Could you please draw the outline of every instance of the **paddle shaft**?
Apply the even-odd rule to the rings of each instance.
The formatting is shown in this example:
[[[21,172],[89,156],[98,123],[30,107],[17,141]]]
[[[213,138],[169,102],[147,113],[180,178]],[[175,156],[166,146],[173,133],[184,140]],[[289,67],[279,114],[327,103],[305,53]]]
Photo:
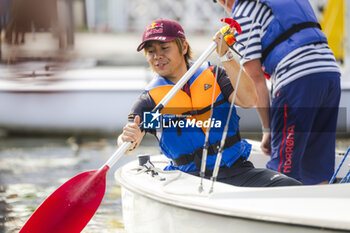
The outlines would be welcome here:
[[[210,55],[216,48],[217,46],[216,42],[212,42],[212,43],[202,54],[198,59],[190,68],[184,75],[174,86],[163,98],[158,104],[152,111],[161,111],[169,102],[173,97],[187,82],[203,63]],[[124,142],[115,152],[104,165],[107,165],[108,167],[112,167],[121,157],[127,150],[130,146],[132,142]]]
[[[132,142],[124,142],[100,169],[82,173],[70,179],[62,185],[43,202],[28,220],[22,228],[20,233],[44,232],[57,233],[80,233],[93,216],[101,202],[105,192],[106,174],[110,167],[114,165],[130,146]],[[169,92],[152,111],[161,111],[168,103],[171,99],[183,86],[198,69],[201,65],[215,49],[217,45],[214,41],[209,47],[191,67],[173,88]]]

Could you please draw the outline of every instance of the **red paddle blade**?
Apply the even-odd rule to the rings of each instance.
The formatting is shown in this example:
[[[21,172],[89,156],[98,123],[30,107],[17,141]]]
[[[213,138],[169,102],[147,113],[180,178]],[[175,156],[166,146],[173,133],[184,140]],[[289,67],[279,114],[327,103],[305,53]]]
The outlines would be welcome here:
[[[102,201],[105,192],[106,180],[106,174],[109,169],[110,168],[106,165],[98,170],[88,171],[80,174],[72,178],[61,186],[45,200],[27,221],[26,223],[20,231],[20,233],[76,233],[81,232],[93,216]]]

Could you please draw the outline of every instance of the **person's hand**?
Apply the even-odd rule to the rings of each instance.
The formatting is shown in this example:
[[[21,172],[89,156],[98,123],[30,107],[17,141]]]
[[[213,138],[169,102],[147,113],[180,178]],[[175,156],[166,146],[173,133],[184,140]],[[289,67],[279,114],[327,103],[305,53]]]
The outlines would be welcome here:
[[[216,51],[219,57],[223,57],[221,56],[225,55],[229,48],[228,46],[222,37],[222,35],[220,31],[219,30],[213,38],[213,41],[216,42],[218,46],[217,45]]]
[[[264,154],[269,156],[270,154],[271,156],[271,132],[264,132],[263,135],[260,147]]]
[[[131,147],[130,145],[129,150],[133,150],[141,140],[143,136],[143,134],[139,126],[140,122],[140,118],[138,115],[134,118],[134,122],[130,123],[129,123],[123,128],[123,132],[120,137],[123,142],[132,142]]]
[[[222,29],[217,32],[213,38],[213,41],[217,43],[218,46],[217,46],[216,50],[219,56],[220,57],[221,57],[226,54],[227,50],[228,52],[229,47],[225,41],[223,37],[222,31],[230,32],[228,33],[233,35],[232,36],[227,38],[231,39],[229,38],[234,39],[234,41],[231,41],[233,45],[233,43],[235,40],[235,38],[233,36],[236,30],[235,28],[229,28],[228,26],[224,26]]]

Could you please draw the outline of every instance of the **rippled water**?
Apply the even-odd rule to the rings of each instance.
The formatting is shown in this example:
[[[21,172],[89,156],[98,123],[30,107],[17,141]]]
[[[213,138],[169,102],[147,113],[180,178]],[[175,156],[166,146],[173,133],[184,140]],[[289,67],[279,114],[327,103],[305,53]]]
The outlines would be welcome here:
[[[33,212],[39,205],[43,201],[62,184],[74,176],[82,172],[89,170],[94,170],[103,165],[116,149],[115,138],[83,138],[79,140],[75,138],[24,138],[16,137],[6,138],[0,138],[0,232],[9,233],[17,232]],[[123,156],[111,170],[107,174],[107,186],[104,198],[100,206],[95,215],[83,231],[83,233],[117,233],[124,232],[123,227],[120,192],[120,188],[115,182],[113,177],[116,169],[132,159],[135,159],[135,154],[141,153],[159,153],[159,149],[155,147],[156,143],[153,137],[148,135],[133,155]],[[337,139],[337,149],[343,151],[350,145],[350,138]],[[253,135],[252,139],[259,139]],[[77,145],[77,140],[79,143],[79,148]]]
[[[115,139],[87,138],[82,138],[78,149],[75,138],[15,138],[0,138],[0,232],[9,233],[17,232],[37,207],[54,191],[62,184],[74,176],[84,171],[97,169],[106,162],[116,149],[115,143]],[[121,207],[120,188],[115,182],[113,177],[115,171],[118,167],[135,158],[135,155],[123,156],[111,170],[107,173],[107,186],[104,198],[98,210],[92,219],[83,231],[83,233],[115,233],[124,232],[123,227]],[[157,153],[158,149],[154,148],[154,143],[148,139],[143,142],[143,146],[138,149],[135,154],[139,152]]]

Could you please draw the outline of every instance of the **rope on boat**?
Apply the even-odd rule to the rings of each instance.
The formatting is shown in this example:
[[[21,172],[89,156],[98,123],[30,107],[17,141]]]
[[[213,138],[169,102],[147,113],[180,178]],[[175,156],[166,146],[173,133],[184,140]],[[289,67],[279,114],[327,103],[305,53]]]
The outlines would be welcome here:
[[[232,111],[236,97],[237,93],[238,85],[239,84],[242,72],[243,66],[241,65],[239,71],[234,93],[231,103],[229,112],[224,130],[222,137],[218,154],[215,162],[214,169],[211,179],[212,183],[211,182],[211,187],[209,193],[212,193],[214,188],[214,183],[216,182],[218,173],[219,172],[222,156],[224,146],[226,137],[227,135],[229,122],[231,117]],[[254,10],[254,16],[252,19],[252,25],[256,21],[258,5],[260,2],[260,0],[257,0]],[[246,56],[248,48],[248,43],[245,47],[244,54],[243,52],[242,60],[244,60]],[[252,33],[253,25],[250,29],[247,41],[249,41]]]
[[[177,180],[181,177],[182,173],[181,171],[177,170],[169,171],[165,171],[161,169],[154,166],[153,163],[164,163],[168,164],[168,162],[164,161],[151,161],[153,162],[148,161],[147,163],[141,166],[137,166],[137,167],[126,171],[135,175],[145,174],[144,173],[151,175],[154,178],[162,182],[161,186],[163,186],[161,188],[163,192],[168,194],[186,196],[205,197],[209,197],[209,194],[201,193],[203,194],[195,193],[181,192],[177,192],[166,190],[166,187],[171,183]],[[166,178],[159,175],[162,174],[168,175],[171,174],[175,174],[176,176],[172,178]]]
[[[203,180],[205,176],[206,165],[208,152],[208,146],[210,130],[211,127],[207,127],[205,137],[205,141],[203,147],[200,172],[199,174],[200,176],[200,184],[198,189],[199,193],[203,192],[204,191],[203,184]],[[210,114],[209,119],[212,119],[213,113],[213,108],[214,106],[216,86],[217,82],[214,82],[214,84],[212,94],[212,99],[210,107]],[[226,15],[227,1],[225,1],[225,8],[223,8],[223,13],[225,19]],[[221,54],[222,46],[221,42],[218,48],[218,54]],[[218,67],[215,72],[215,78],[219,77],[218,76]],[[224,20],[223,23],[224,24],[225,24]],[[222,36],[222,38],[221,41],[223,38]]]
[[[350,179],[350,168],[349,170],[342,180],[341,179],[340,183],[349,183]]]
[[[350,151],[350,146],[349,146],[346,153],[345,154],[340,164],[335,172],[332,177],[329,183],[329,184],[333,184],[334,180],[335,180],[336,176],[338,173],[343,164],[347,157]],[[350,176],[350,169],[348,173],[342,180],[343,182],[343,180],[346,176]]]

